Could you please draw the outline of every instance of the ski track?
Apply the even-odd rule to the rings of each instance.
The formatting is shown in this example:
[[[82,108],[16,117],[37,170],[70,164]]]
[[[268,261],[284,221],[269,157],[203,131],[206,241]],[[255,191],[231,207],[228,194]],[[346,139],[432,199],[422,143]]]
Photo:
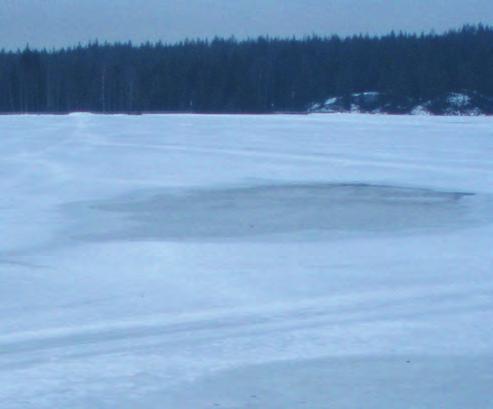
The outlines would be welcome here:
[[[391,321],[399,322],[405,319],[443,316],[456,316],[465,312],[479,310],[487,313],[493,308],[492,289],[475,289],[467,291],[451,291],[447,288],[435,288],[431,294],[425,295],[423,290],[413,294],[390,297],[383,294],[369,294],[363,302],[364,295],[359,293],[350,300],[335,302],[325,305],[321,302],[314,306],[299,305],[276,308],[270,312],[268,307],[263,307],[261,311],[240,311],[233,315],[228,313],[200,319],[187,318],[180,322],[156,322],[151,324],[116,322],[105,323],[96,328],[57,329],[53,335],[51,331],[0,337],[0,356],[33,352],[49,349],[68,348],[81,345],[110,343],[115,341],[154,337],[161,338],[166,342],[173,342],[173,336],[186,333],[194,339],[200,334],[221,330],[220,337],[227,337],[226,333],[233,332],[237,335],[249,335],[255,330],[262,333],[277,331],[295,331],[301,328],[318,327],[329,327],[333,325],[349,325],[368,322]]]

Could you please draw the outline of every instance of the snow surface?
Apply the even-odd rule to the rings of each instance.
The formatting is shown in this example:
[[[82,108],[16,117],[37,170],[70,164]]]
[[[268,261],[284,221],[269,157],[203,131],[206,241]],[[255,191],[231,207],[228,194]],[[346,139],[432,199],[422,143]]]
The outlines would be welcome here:
[[[471,102],[471,98],[469,95],[458,93],[450,93],[447,98],[447,102],[456,107],[461,107],[469,105]]]
[[[421,104],[412,109],[411,114],[412,115],[427,115],[425,116],[431,115],[430,111],[426,108],[426,104]]]
[[[192,115],[104,116],[77,114],[66,116],[0,116],[0,349],[0,409],[148,409],[255,408],[259,409],[324,408],[493,408],[493,124],[490,118],[345,115],[273,116],[196,116]]]

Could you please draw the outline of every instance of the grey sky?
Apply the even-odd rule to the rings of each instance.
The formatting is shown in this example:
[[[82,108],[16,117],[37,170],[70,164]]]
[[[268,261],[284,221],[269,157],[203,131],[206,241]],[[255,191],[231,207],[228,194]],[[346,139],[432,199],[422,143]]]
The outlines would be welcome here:
[[[467,23],[479,23],[493,24],[493,0],[0,0],[0,48],[24,47],[28,43],[34,47],[58,47],[96,39],[112,41],[118,40],[139,42],[160,40],[170,42],[188,38],[235,35],[240,38],[265,34],[282,36],[301,35],[314,33],[321,34],[385,33],[391,30],[418,31],[440,31]]]

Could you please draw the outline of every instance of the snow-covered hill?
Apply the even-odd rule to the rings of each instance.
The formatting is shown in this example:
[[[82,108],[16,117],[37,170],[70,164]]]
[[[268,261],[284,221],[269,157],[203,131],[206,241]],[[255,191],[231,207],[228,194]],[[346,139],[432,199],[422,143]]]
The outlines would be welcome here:
[[[490,118],[357,115],[261,116],[99,116],[80,114],[65,116],[0,116],[0,409],[176,409],[225,408],[287,409],[364,408],[493,408],[493,280],[493,132]]]
[[[449,93],[433,99],[428,100],[416,99],[395,95],[386,94],[377,92],[363,92],[345,96],[332,97],[320,103],[313,104],[307,111],[311,113],[342,113],[346,112],[359,113],[377,113],[400,114],[425,115],[470,116],[493,115],[493,99],[473,92],[453,93]]]

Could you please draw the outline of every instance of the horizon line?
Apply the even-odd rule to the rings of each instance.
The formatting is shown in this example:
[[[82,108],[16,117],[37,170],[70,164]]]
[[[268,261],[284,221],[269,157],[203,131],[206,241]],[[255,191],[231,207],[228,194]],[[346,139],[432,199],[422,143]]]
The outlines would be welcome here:
[[[166,42],[161,39],[135,42],[130,39],[126,40],[116,40],[112,41],[95,39],[80,41],[76,44],[64,46],[54,46],[50,48],[48,46],[38,47],[32,47],[28,42],[24,47],[8,48],[4,47],[0,48],[0,53],[7,53],[18,54],[26,51],[41,52],[53,52],[68,51],[82,48],[99,47],[126,46],[134,48],[149,47],[177,47],[189,44],[210,44],[216,41],[223,42],[234,42],[238,44],[257,42],[261,40],[276,41],[295,41],[299,42],[316,39],[323,40],[330,40],[336,38],[342,41],[359,38],[380,39],[384,39],[392,36],[415,37],[440,37],[466,30],[477,31],[483,30],[488,31],[493,31],[493,24],[487,24],[481,23],[466,23],[457,27],[445,29],[438,31],[434,29],[418,31],[395,30],[391,30],[383,34],[373,34],[361,32],[348,35],[341,35],[336,33],[323,35],[315,33],[299,35],[281,36],[266,34],[260,34],[256,36],[248,36],[244,38],[239,38],[232,34],[228,36],[222,36],[186,37],[180,40]]]

